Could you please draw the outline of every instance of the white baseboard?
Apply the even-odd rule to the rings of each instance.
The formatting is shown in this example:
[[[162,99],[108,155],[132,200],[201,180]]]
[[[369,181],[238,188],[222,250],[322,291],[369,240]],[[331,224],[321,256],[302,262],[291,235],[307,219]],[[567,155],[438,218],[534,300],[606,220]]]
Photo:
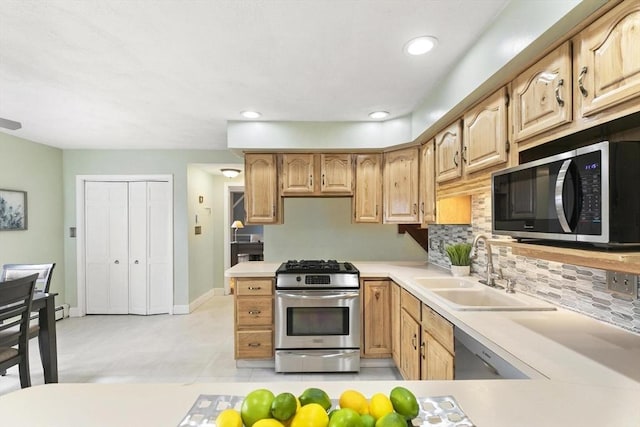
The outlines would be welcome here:
[[[225,296],[225,288],[213,288],[208,291],[202,295],[197,298],[188,305],[175,305],[174,307],[173,314],[188,314],[192,312],[206,301],[215,296]]]
[[[82,314],[78,307],[70,307],[69,312],[69,317],[80,317],[84,316],[83,312]]]

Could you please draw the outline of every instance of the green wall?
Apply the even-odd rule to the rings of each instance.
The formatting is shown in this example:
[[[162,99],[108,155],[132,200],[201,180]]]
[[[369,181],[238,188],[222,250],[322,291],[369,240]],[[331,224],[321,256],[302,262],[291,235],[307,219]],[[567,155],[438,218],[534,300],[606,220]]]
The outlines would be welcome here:
[[[0,231],[0,263],[56,263],[52,280],[51,291],[61,294],[55,300],[59,304],[65,301],[65,273],[64,250],[62,240],[64,232],[63,225],[63,205],[62,150],[39,144],[4,133],[0,133],[0,189],[22,190],[27,192],[27,214],[28,228],[24,231]]]
[[[428,254],[407,234],[397,234],[397,225],[387,224],[352,224],[351,198],[304,198],[285,198],[284,209],[285,224],[264,226],[264,253],[265,261],[280,262],[290,259],[330,259],[360,261],[378,260],[391,261],[427,261]]]
[[[190,225],[188,214],[188,164],[193,163],[239,163],[243,161],[229,151],[225,150],[216,151],[212,150],[63,150],[63,184],[65,189],[64,200],[65,211],[64,220],[65,229],[76,225],[76,175],[120,175],[143,174],[173,174],[174,184],[174,305],[184,307],[199,296],[200,283],[190,290],[189,263],[189,243],[188,232],[194,230]],[[66,234],[64,239],[65,255],[65,266],[68,273],[66,283],[66,298],[73,308],[77,303],[77,265],[76,241]]]

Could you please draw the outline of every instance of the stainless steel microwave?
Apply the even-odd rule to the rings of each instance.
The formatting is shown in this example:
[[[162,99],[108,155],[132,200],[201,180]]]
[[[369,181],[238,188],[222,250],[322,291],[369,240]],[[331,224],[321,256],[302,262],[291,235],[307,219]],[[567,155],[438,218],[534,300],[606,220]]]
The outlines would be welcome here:
[[[518,239],[538,239],[583,242],[605,247],[630,246],[640,245],[640,142],[613,142],[605,141],[500,171],[492,174],[492,226],[494,234],[510,235]]]

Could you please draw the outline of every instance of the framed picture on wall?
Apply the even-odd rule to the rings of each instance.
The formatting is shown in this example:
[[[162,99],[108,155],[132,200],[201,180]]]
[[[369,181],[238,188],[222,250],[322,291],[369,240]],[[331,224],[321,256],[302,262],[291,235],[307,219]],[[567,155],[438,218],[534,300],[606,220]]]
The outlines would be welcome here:
[[[13,230],[27,230],[27,195],[26,191],[8,190],[0,189],[0,231]]]

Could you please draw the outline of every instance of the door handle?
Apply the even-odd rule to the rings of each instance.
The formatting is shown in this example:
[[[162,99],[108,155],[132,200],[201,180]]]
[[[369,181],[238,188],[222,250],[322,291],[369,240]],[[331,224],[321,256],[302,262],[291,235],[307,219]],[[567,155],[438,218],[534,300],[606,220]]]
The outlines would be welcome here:
[[[135,260],[134,263],[135,264],[139,264],[139,260]]]
[[[115,264],[119,264],[120,263],[119,260],[115,260],[114,263]]]
[[[567,173],[572,161],[573,160],[569,159],[564,161],[558,173],[558,174],[555,186],[555,197],[554,197],[556,213],[561,226],[564,232],[569,233],[572,231],[568,223],[566,215],[564,211],[563,192],[565,182]]]

